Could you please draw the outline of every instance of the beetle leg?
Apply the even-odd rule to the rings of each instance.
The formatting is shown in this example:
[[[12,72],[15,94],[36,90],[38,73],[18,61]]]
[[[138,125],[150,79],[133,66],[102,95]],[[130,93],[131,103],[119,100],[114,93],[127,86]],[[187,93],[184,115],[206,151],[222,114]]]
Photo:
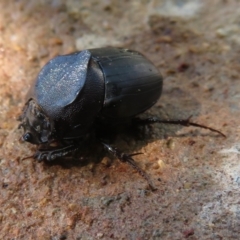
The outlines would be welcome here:
[[[62,148],[46,149],[39,149],[34,155],[34,159],[35,159],[39,161],[45,160],[50,161],[56,160],[54,159],[63,157],[71,152],[75,151],[80,147],[77,145],[69,145],[67,146]]]
[[[149,177],[145,171],[139,167],[132,157],[133,156],[138,155],[143,153],[140,153],[126,154],[121,151],[120,150],[105,143],[101,141],[101,142],[103,145],[108,151],[110,153],[114,156],[118,158],[120,161],[125,162],[132,166],[135,170],[136,169],[139,174],[147,181],[149,186],[152,191],[156,190],[156,189],[153,185]]]
[[[139,125],[143,125],[157,123],[172,124],[186,126],[186,127],[193,126],[195,127],[207,129],[213,132],[215,132],[219,134],[224,137],[226,137],[226,135],[221,132],[220,131],[215,129],[201,124],[195,123],[190,121],[191,117],[190,115],[190,117],[186,119],[174,120],[161,120],[154,117],[150,117],[145,119],[135,118],[133,119],[133,123]]]

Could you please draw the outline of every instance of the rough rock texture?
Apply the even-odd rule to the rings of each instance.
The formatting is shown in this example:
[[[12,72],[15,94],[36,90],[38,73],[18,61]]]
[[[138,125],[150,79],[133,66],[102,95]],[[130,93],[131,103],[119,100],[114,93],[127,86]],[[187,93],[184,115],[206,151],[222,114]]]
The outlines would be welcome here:
[[[240,130],[239,126],[240,100],[239,58],[240,54],[240,4],[238,0],[213,1],[209,2],[197,0],[110,1],[44,0],[39,1],[29,0],[16,1],[10,0],[0,0],[0,181],[1,185],[0,198],[0,239],[172,239],[239,239],[240,231]],[[143,116],[180,119],[192,115],[194,121],[219,129],[227,135],[226,139],[206,130],[156,124],[145,129],[146,133],[135,138],[130,134],[122,133],[113,143],[128,153],[140,152],[144,153],[135,157],[140,166],[147,171],[158,190],[154,192],[148,191],[146,182],[129,166],[109,159],[98,146],[89,146],[90,152],[87,156],[87,161],[61,162],[50,164],[36,162],[31,159],[22,159],[33,154],[35,147],[19,141],[21,134],[16,120],[25,102],[25,96],[31,83],[43,65],[54,56],[92,47],[110,46],[126,47],[140,51],[155,63],[164,77],[164,88],[162,96],[158,103]]]

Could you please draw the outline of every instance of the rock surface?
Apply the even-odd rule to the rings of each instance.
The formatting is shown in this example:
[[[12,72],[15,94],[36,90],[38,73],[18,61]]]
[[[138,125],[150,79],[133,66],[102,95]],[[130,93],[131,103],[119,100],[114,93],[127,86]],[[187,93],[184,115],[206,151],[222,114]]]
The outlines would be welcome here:
[[[127,1],[107,0],[102,1],[52,0],[35,1],[31,0],[14,1],[10,0],[0,0],[0,7],[0,180],[1,184],[0,199],[0,239],[172,239],[239,239],[240,231],[240,162],[240,130],[239,126],[240,102],[239,56],[240,50],[240,3],[236,0],[212,0],[210,6],[206,1],[194,0],[190,1],[158,0]],[[144,115],[175,119],[186,118],[191,115],[194,121],[219,129],[227,135],[226,139],[206,130],[157,124],[145,129],[147,133],[145,137],[134,138],[126,133],[120,134],[114,144],[129,153],[140,152],[144,153],[135,157],[140,166],[147,171],[158,190],[154,192],[148,191],[146,182],[131,168],[127,165],[108,159],[100,149],[98,154],[88,154],[86,162],[61,162],[53,164],[37,163],[31,159],[21,160],[33,154],[35,147],[19,141],[22,132],[17,129],[18,123],[16,119],[21,112],[29,86],[43,65],[54,56],[88,48],[102,46],[120,46],[140,51],[155,63],[164,77],[164,88],[162,96],[158,103]],[[89,146],[92,153],[98,146]]]

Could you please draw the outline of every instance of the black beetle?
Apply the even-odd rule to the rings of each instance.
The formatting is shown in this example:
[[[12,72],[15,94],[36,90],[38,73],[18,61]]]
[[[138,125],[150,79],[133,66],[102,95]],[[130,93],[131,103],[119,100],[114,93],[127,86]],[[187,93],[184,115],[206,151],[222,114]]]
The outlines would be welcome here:
[[[184,120],[170,121],[159,120],[155,118],[141,119],[136,119],[135,116],[145,111],[155,104],[161,95],[163,80],[158,70],[151,62],[138,52],[126,49],[114,48],[108,48],[102,48],[85,50],[71,54],[56,57],[48,62],[41,70],[35,82],[29,92],[27,101],[22,114],[19,119],[22,123],[18,126],[24,128],[23,140],[41,146],[33,157],[38,160],[46,160],[50,161],[64,156],[78,149],[82,142],[89,138],[97,126],[122,122],[130,119],[134,121],[134,124],[146,124],[158,122],[174,124],[180,124],[186,126],[194,126],[206,128],[219,133],[221,132],[205,126],[190,122],[189,119]],[[140,174],[150,182],[144,171],[140,169],[132,158],[133,154],[129,155],[123,153],[119,150],[110,146],[98,136],[99,140],[105,147],[110,152],[122,161],[127,162],[137,169]],[[54,142],[57,144],[54,148],[49,145]]]

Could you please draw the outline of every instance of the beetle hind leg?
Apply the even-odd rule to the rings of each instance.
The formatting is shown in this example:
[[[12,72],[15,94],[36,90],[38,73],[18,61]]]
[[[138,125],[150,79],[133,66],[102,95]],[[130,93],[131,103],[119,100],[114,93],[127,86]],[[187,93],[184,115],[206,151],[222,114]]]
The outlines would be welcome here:
[[[127,163],[133,167],[148,183],[149,187],[152,191],[156,190],[156,189],[152,183],[149,177],[145,171],[139,167],[132,157],[133,156],[138,155],[143,153],[140,153],[126,154],[121,151],[120,150],[105,143],[101,141],[101,142],[107,151],[117,158],[121,161]]]
[[[191,115],[190,117],[186,119],[174,120],[162,120],[155,117],[150,117],[145,119],[135,118],[131,121],[133,121],[133,124],[140,125],[144,125],[156,123],[171,124],[177,125],[181,125],[186,127],[193,126],[195,127],[207,129],[213,132],[215,132],[222,136],[222,137],[226,137],[227,136],[220,131],[215,129],[201,124],[195,123],[191,121]]]

